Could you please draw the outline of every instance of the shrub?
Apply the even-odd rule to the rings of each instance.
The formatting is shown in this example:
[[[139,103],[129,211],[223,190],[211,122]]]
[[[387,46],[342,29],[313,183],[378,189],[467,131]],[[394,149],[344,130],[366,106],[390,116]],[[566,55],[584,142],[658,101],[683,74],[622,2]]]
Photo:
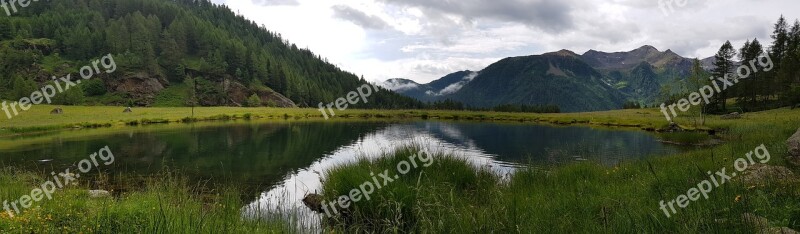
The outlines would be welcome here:
[[[85,95],[90,96],[98,96],[103,95],[107,93],[107,90],[104,83],[101,79],[90,79],[82,83],[81,87]]]
[[[246,105],[250,107],[258,107],[262,105],[262,102],[260,98],[257,94],[252,94],[247,100],[247,101]]]

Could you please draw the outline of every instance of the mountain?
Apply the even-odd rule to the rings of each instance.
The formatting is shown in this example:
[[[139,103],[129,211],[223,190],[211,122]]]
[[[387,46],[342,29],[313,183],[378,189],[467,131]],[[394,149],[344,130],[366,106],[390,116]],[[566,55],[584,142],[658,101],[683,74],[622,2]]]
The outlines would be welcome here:
[[[709,71],[710,71],[715,68],[714,62],[715,64],[716,62],[716,57],[714,56],[712,56],[701,60],[701,66],[704,70]]]
[[[600,71],[626,70],[634,68],[644,61],[658,68],[665,68],[685,66],[685,62],[691,62],[691,59],[684,58],[669,50],[662,52],[652,46],[646,45],[631,51],[625,52],[616,52],[610,53],[592,50],[588,51],[580,56],[583,60],[596,69]]]
[[[466,70],[453,73],[426,84],[420,84],[411,80],[399,78],[394,79],[390,79],[384,82],[382,86],[396,92],[416,99],[425,102],[431,102],[445,99],[448,95],[459,91],[463,86],[471,81],[478,73]]]
[[[606,83],[612,84],[615,88],[628,95],[631,101],[636,101],[648,105],[656,104],[657,98],[662,85],[668,82],[673,82],[688,76],[692,65],[692,59],[682,57],[669,50],[662,52],[652,46],[646,45],[631,51],[609,53],[592,50],[589,50],[580,57],[598,71],[604,74]]]
[[[620,108],[625,99],[623,94],[609,85],[603,82],[603,75],[582,60],[580,56],[570,51],[563,50],[558,52],[530,56],[507,58],[497,62],[480,71],[478,75],[470,82],[464,85],[459,91],[449,95],[453,99],[469,105],[480,107],[492,107],[504,104],[546,105],[557,105],[567,112],[604,110]]]
[[[470,73],[477,76],[470,77],[464,72],[451,74],[428,84],[418,84],[408,79],[396,79],[387,81],[383,84],[400,93],[425,102],[452,99],[474,107],[492,107],[505,104],[546,105],[557,105],[566,112],[605,110],[621,108],[622,104],[628,101],[634,101],[646,105],[654,105],[663,85],[688,76],[693,61],[678,55],[670,50],[660,51],[654,47],[646,45],[631,51],[610,53],[590,50],[581,55],[565,50],[537,55],[509,58],[499,61],[476,73]],[[445,89],[448,85],[458,89]]]
[[[206,106],[218,106],[261,105],[291,107],[296,106],[317,106],[319,102],[328,103],[367,83],[364,79],[342,70],[309,50],[300,48],[260,25],[234,13],[224,5],[218,5],[206,0],[61,0],[57,1],[38,1],[8,17],[0,17],[0,99],[17,100],[50,81],[51,76],[62,77],[72,73],[71,79],[76,82],[81,67],[100,57],[111,54],[118,66],[116,71],[83,82],[78,89],[71,89],[56,100],[56,104],[122,105],[157,106],[186,106],[193,102]],[[370,102],[359,104],[358,108],[419,108],[423,103],[390,91],[372,93]]]

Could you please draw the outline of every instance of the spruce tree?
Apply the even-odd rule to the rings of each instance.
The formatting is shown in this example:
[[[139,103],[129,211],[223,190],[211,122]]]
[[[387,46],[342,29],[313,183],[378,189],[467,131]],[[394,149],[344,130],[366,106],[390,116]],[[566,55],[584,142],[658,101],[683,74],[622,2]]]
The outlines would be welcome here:
[[[733,71],[733,59],[735,55],[736,57],[736,52],[729,40],[728,42],[727,40],[719,50],[715,56],[716,61],[714,62],[715,67],[713,70],[712,74],[714,78],[724,78]],[[726,102],[728,95],[727,90],[722,90],[721,92],[714,95],[712,108],[719,108],[719,111],[726,111]],[[719,85],[721,90],[723,85],[722,82],[714,81]]]

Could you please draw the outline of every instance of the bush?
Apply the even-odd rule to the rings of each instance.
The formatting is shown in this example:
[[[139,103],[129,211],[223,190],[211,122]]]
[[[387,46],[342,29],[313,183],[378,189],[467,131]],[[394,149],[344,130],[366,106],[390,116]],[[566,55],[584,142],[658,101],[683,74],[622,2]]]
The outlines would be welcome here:
[[[99,96],[103,95],[107,93],[107,90],[104,83],[101,79],[91,79],[82,83],[81,87],[85,95],[90,96]]]
[[[56,95],[54,99],[54,104],[65,105],[78,105],[83,104],[85,100],[85,96],[83,90],[79,88],[74,87],[66,90],[62,93]]]
[[[260,98],[257,94],[254,94],[248,98],[247,101],[247,106],[252,107],[258,107],[262,105],[262,102]]]

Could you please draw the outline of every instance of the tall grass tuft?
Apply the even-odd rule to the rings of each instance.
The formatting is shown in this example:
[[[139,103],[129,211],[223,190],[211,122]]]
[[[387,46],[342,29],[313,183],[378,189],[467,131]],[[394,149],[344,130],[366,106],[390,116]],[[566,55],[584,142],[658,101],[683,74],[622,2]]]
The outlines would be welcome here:
[[[613,233],[686,233],[709,232],[751,233],[764,230],[742,217],[753,215],[764,217],[771,228],[800,226],[800,180],[764,180],[757,186],[745,184],[735,178],[715,188],[704,198],[689,203],[686,208],[675,207],[677,211],[668,217],[660,207],[661,200],[667,203],[682,195],[702,181],[710,179],[709,174],[726,168],[729,174],[734,171],[734,160],[742,158],[763,143],[772,155],[768,165],[786,166],[787,149],[784,141],[800,126],[799,118],[776,118],[730,125],[722,137],[724,144],[644,161],[634,161],[611,167],[588,162],[539,168],[524,168],[516,170],[507,179],[484,167],[477,167],[452,155],[436,154],[430,167],[417,169],[372,194],[370,200],[355,202],[349,210],[350,215],[339,215],[329,219],[327,228],[336,232],[357,232],[488,233],[585,233],[590,232]],[[399,148],[395,153],[372,160],[364,159],[350,165],[341,166],[327,172],[327,179],[323,184],[324,196],[329,202],[370,180],[372,173],[380,173],[387,169],[394,174],[396,164],[416,152],[418,148]],[[681,135],[675,137],[694,142],[701,138]],[[797,174],[797,168],[789,166]]]
[[[254,219],[243,219],[240,209],[243,205],[237,189],[229,188],[200,191],[201,186],[189,184],[186,180],[166,172],[162,176],[147,179],[141,190],[121,194],[117,197],[101,198],[89,198],[87,190],[80,187],[69,187],[63,190],[56,191],[52,200],[45,199],[39,202],[35,202],[32,208],[23,210],[21,214],[11,217],[4,211],[0,216],[0,232],[7,233],[270,233],[287,232],[290,228],[281,221]],[[0,199],[12,201],[29,192],[44,180],[37,175],[5,168],[0,175],[0,184],[4,185],[0,193]]]

